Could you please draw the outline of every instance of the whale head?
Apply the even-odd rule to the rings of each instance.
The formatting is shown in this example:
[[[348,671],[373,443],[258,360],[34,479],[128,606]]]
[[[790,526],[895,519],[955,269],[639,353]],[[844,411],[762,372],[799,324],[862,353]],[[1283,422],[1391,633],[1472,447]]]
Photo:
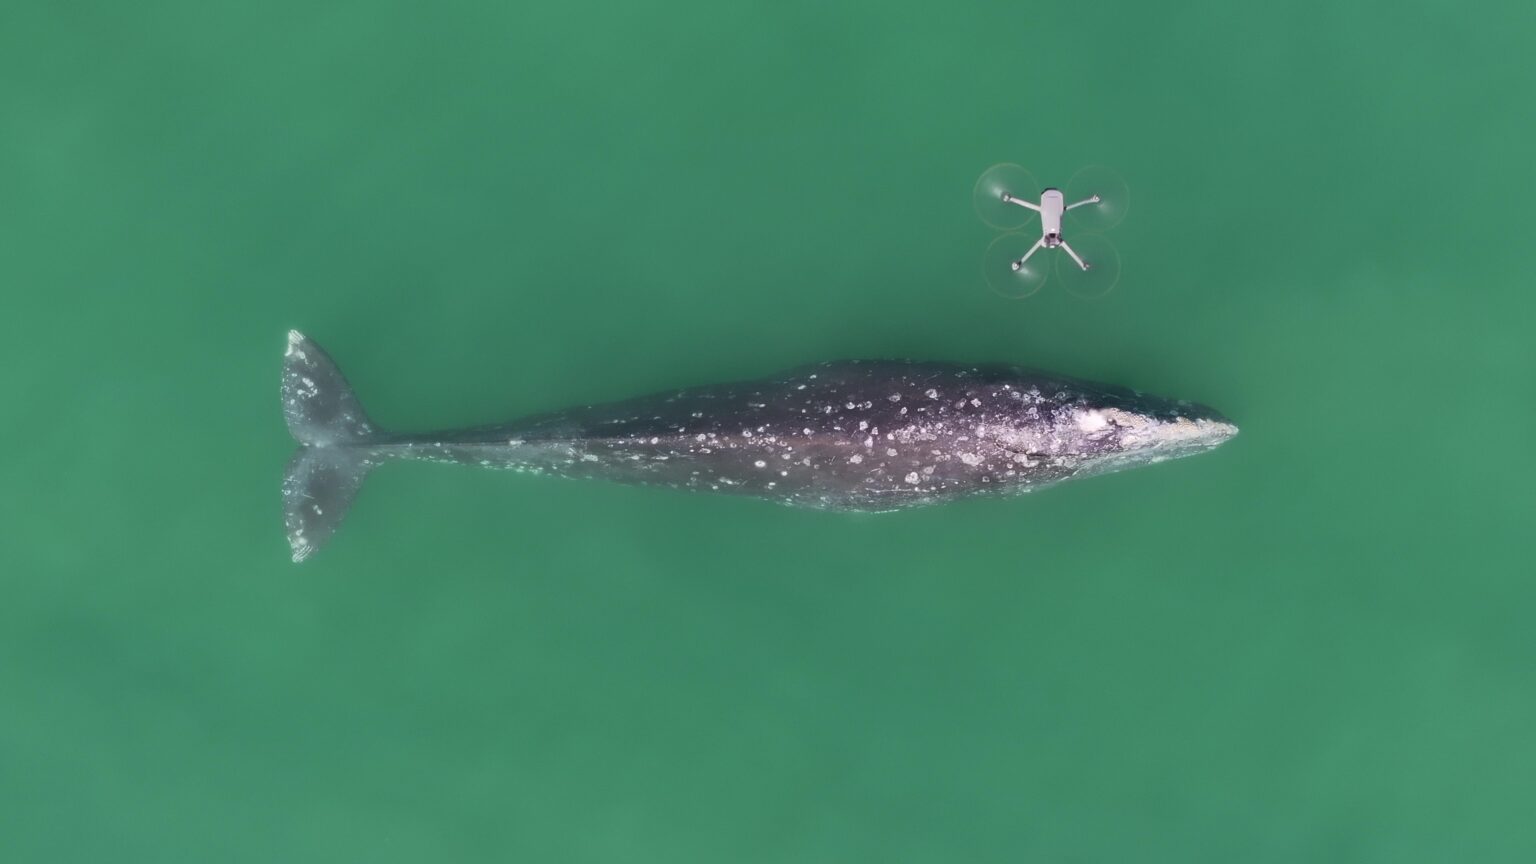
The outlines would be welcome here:
[[[994,416],[981,432],[998,447],[1031,460],[1038,459],[1070,470],[1074,476],[1102,473],[1198,454],[1219,446],[1238,434],[1238,426],[1215,409],[1193,402],[1150,395],[1130,389],[1058,377],[1024,376],[1009,389],[1018,394],[1001,416]]]

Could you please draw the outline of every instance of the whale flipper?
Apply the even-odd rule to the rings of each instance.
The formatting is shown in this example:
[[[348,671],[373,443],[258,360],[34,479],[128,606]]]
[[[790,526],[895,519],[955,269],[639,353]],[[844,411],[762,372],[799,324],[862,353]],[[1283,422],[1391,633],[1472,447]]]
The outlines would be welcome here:
[[[289,331],[281,390],[286,424],[300,446],[288,464],[282,486],[287,535],[295,562],[304,560],[327,541],[343,519],[365,477],[378,460],[371,457],[371,447],[385,440],[368,418],[350,386],[328,354],[297,331]]]

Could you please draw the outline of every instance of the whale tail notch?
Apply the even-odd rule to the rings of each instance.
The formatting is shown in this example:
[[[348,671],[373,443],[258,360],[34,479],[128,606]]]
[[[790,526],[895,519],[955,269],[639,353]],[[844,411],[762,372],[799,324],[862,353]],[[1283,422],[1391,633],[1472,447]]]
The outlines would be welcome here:
[[[319,549],[339,526],[367,474],[378,462],[371,447],[386,440],[365,413],[341,371],[321,347],[297,331],[290,331],[284,359],[281,391],[286,425],[300,446],[288,464],[282,487],[286,530],[294,562],[302,561]]]

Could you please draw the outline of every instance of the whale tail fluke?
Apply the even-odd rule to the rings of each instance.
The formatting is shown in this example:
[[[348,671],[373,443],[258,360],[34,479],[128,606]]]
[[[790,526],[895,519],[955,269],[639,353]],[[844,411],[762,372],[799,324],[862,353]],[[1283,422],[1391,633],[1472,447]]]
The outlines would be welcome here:
[[[304,560],[320,548],[340,524],[367,474],[378,462],[370,446],[386,440],[367,417],[348,382],[324,350],[297,331],[290,331],[284,361],[281,393],[286,424],[300,445],[288,465],[282,487],[287,535],[295,562]]]

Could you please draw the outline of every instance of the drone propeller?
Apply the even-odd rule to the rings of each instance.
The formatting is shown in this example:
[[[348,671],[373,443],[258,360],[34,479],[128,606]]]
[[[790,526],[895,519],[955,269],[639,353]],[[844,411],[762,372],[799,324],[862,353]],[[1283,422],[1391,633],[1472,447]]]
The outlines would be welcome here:
[[[1000,163],[990,167],[980,175],[973,189],[973,203],[979,217],[988,225],[999,230],[1011,231],[1022,227],[1036,217],[1035,210],[1005,201],[1004,195],[1017,197],[1037,206],[1043,188],[1028,170],[1014,163]]]
[[[1093,299],[1107,295],[1117,284],[1121,270],[1120,258],[1116,249],[1104,235],[1093,233],[1078,233],[1065,236],[1063,246],[1050,250],[1056,278],[1068,292],[1082,298]]]
[[[1113,169],[1100,165],[1090,165],[1078,171],[1068,182],[1063,192],[1068,206],[1097,197],[1099,201],[1069,208],[1066,215],[1069,221],[1079,231],[1106,231],[1118,224],[1125,217],[1130,203],[1128,186],[1124,178]]]
[[[1039,235],[1015,232],[998,236],[988,247],[983,257],[983,273],[990,288],[1005,299],[1024,299],[1039,291],[1048,277],[1053,257],[1061,254],[1060,250],[1034,248],[1040,239]],[[1020,265],[1019,263],[1027,254],[1029,258]]]

